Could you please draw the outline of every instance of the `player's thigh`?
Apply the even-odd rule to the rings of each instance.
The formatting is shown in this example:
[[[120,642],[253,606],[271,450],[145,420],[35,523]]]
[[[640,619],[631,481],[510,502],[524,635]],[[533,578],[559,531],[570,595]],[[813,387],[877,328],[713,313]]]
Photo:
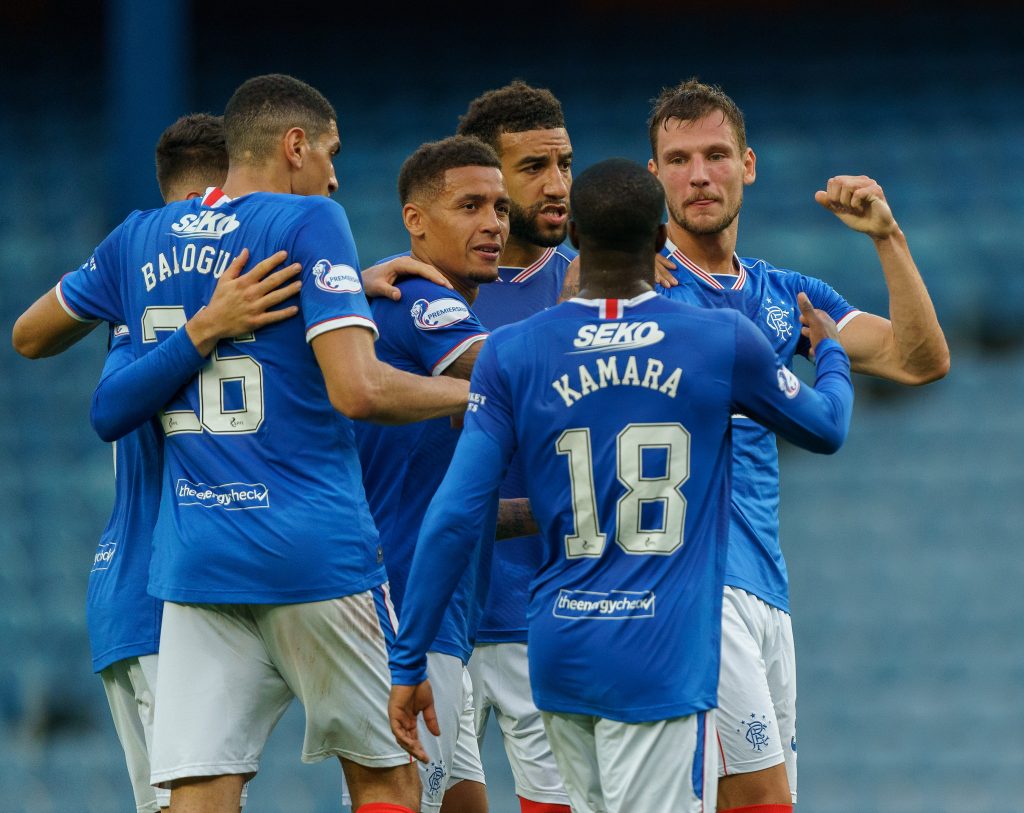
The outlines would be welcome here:
[[[152,755],[152,782],[169,783],[182,778],[256,773],[267,737],[291,701],[292,692],[270,659],[251,613],[252,605],[186,605],[167,602],[164,607],[157,685]]]
[[[306,725],[302,759],[310,763],[335,755],[367,768],[389,768],[409,763],[408,755],[398,746],[390,729],[386,711],[390,688],[387,647],[394,634],[393,611],[382,587],[327,601],[265,606],[257,610],[259,629],[275,665],[304,706]]]
[[[463,667],[461,676],[462,688],[462,706],[458,722],[458,732],[452,762],[451,776],[449,780],[449,787],[462,780],[467,780],[485,784],[485,778],[475,726],[475,701],[472,682],[468,669]]]
[[[723,594],[722,617],[722,646],[716,719],[718,731],[719,757],[719,775],[726,776],[763,770],[785,762],[784,753],[771,690],[768,681],[763,634],[771,608],[749,593],[727,587]]]
[[[567,714],[543,712],[542,718],[545,729],[569,802],[574,813],[608,813],[602,789],[596,742],[595,729],[598,718],[589,715]]]
[[[767,679],[775,711],[780,741],[784,755],[789,785],[794,804],[797,796],[797,680],[796,658],[791,617],[786,613],[776,608],[771,609],[772,624],[768,650],[765,654]]]
[[[492,708],[493,683],[499,678],[497,667],[497,653],[495,644],[482,644],[475,647],[467,666],[473,686],[474,710],[474,725],[478,742],[482,744],[488,716]]]
[[[115,728],[124,753],[138,813],[152,813],[169,804],[169,791],[155,790],[150,783],[150,749],[154,707],[152,688],[155,684],[156,655],[128,658],[112,664],[100,672]],[[140,667],[140,660],[147,660],[147,668]]]
[[[519,643],[494,644],[497,670],[500,679],[494,683],[494,691],[491,699],[502,734],[506,752],[513,775],[517,794],[528,800],[553,804],[569,804],[549,741],[543,719],[533,700],[530,680],[526,645]]]
[[[598,720],[595,727],[595,745],[603,797],[608,813],[630,813],[661,810],[677,813],[697,813],[715,809],[715,792],[717,781],[716,753],[714,746],[714,713],[709,711],[683,717],[654,722],[633,724],[603,719]]]

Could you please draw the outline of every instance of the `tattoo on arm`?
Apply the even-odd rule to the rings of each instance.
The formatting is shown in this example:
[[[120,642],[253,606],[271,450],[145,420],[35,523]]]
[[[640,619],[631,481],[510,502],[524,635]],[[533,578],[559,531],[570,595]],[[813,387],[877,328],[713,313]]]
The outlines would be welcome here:
[[[540,531],[532,513],[528,498],[500,499],[498,513],[496,539],[500,540],[536,534]]]

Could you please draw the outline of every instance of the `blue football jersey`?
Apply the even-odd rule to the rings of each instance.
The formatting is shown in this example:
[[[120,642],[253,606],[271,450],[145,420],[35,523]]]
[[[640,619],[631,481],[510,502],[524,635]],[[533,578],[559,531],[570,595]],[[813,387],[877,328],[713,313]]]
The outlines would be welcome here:
[[[567,269],[577,253],[564,245],[546,249],[539,259],[528,267],[503,267],[499,269],[500,282],[482,287],[472,309],[490,331],[520,321],[556,304],[562,291]],[[514,540],[503,540],[494,551],[491,574],[491,582],[502,587],[488,592],[485,610],[477,634],[477,643],[524,642],[528,639],[526,615],[529,583],[539,564],[538,536],[531,535]],[[526,497],[526,474],[522,459],[516,458],[512,463],[500,494],[505,500]]]
[[[670,289],[656,289],[670,299],[701,307],[734,309],[749,317],[762,330],[783,363],[790,366],[795,354],[807,356],[808,342],[800,333],[797,293],[805,291],[814,306],[828,313],[841,329],[860,312],[824,282],[790,271],[776,268],[763,260],[735,257],[736,276],[710,275],[669,242],[662,253],[677,265],[674,273],[680,284]],[[743,414],[733,415],[733,484],[729,550],[724,583],[748,591],[771,605],[789,612],[788,574],[779,539],[779,473],[777,444],[773,433]]]
[[[450,463],[460,433],[447,416],[394,427],[356,421],[356,435],[368,503],[379,532],[394,606],[401,621],[403,599],[417,537],[428,506]],[[440,375],[471,346],[486,339],[488,334],[460,294],[419,278],[410,278],[399,282],[402,300],[374,299],[370,307],[381,334],[376,347],[378,358],[399,369],[423,376]],[[484,576],[489,572],[490,546],[481,546],[480,555],[486,560],[467,569],[430,650],[452,655],[468,662],[486,591],[486,580],[476,578],[482,567]]]
[[[818,451],[834,451],[846,436],[852,403],[848,360],[837,342],[823,341],[818,350],[818,391],[805,387],[779,362],[761,333],[746,319],[731,310],[713,311],[677,304],[651,292],[630,300],[574,300],[495,332],[482,349],[474,371],[466,426],[450,470],[432,503],[419,540],[405,600],[406,612],[392,656],[393,681],[404,685],[422,678],[422,646],[438,616],[431,604],[456,578],[443,572],[467,561],[478,522],[470,522],[500,483],[504,466],[517,451],[527,470],[527,492],[540,529],[540,566],[531,583],[528,618],[530,676],[536,705],[546,711],[587,714],[632,723],[673,718],[712,708],[717,700],[721,600],[729,519],[731,414],[739,408],[757,416],[794,441]]]
[[[384,582],[383,558],[363,491],[352,423],[333,408],[309,341],[330,330],[356,326],[376,331],[361,285],[355,246],[343,208],[326,198],[254,192],[234,200],[213,189],[205,197],[133,214],[103,241],[89,261],[59,283],[58,297],[73,316],[127,322],[137,357],[152,350],[158,341],[179,328],[209,300],[218,277],[244,247],[255,261],[282,249],[303,267],[301,295],[285,304],[299,304],[300,315],[220,344],[200,372],[160,414],[165,435],[163,492],[156,528],[149,587],[152,594],[174,602],[279,603],[321,600],[360,592]]]
[[[94,671],[98,672],[119,660],[158,652],[162,611],[162,602],[147,593],[153,533],[159,507],[162,478],[162,432],[156,421],[150,421],[114,443],[115,499],[110,519],[100,538],[89,577],[87,595],[87,624]],[[127,325],[119,324],[112,328],[110,346],[103,372],[104,377],[134,361]]]

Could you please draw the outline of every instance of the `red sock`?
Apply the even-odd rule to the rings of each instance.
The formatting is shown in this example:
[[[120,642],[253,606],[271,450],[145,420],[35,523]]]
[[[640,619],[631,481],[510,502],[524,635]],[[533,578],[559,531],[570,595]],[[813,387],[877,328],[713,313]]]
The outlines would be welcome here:
[[[519,798],[521,813],[571,813],[571,808],[567,805],[539,802],[526,799],[520,796]]]
[[[729,810],[721,810],[717,813],[793,813],[793,806],[789,804],[760,804],[727,809]]]
[[[354,813],[414,813],[411,809],[401,805],[389,803],[375,802],[361,805]]]

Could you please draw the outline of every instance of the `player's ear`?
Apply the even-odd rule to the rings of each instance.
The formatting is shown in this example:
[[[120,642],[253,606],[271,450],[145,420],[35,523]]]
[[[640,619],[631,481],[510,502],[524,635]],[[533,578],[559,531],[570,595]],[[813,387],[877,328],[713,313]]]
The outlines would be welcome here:
[[[577,250],[579,249],[579,243],[576,224],[574,220],[570,219],[568,225],[568,234],[572,247]]]
[[[744,156],[744,175],[743,180],[745,185],[750,185],[756,180],[756,157],[752,149],[748,147]]]
[[[294,169],[301,169],[303,165],[305,157],[305,151],[308,147],[304,130],[298,127],[293,127],[288,130],[283,137],[282,142],[282,146],[285,157]]]
[[[647,169],[656,177],[658,177],[658,166],[656,161],[652,158],[648,160]]]
[[[663,223],[658,225],[655,247],[656,252],[660,252],[665,246],[667,239],[667,225]]]
[[[414,237],[422,237],[426,231],[424,213],[420,206],[413,202],[409,202],[404,205],[402,211],[403,222],[410,235]]]

